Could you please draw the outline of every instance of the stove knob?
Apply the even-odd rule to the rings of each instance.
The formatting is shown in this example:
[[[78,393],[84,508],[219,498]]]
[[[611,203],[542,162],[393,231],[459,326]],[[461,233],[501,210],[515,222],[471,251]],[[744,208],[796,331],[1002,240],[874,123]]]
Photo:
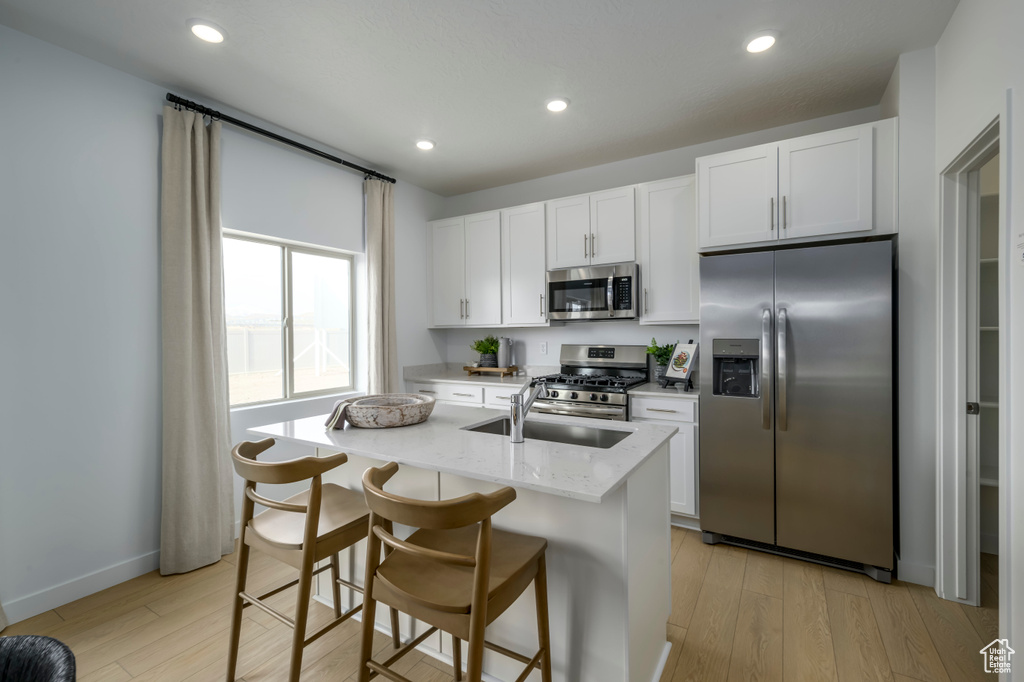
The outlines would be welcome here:
[[[550,397],[554,397],[557,398],[559,394],[558,391],[550,391],[549,393]]]
[[[607,400],[609,399],[607,394],[602,394],[600,398],[601,401],[605,402],[609,401]]]
[[[575,392],[571,392],[569,397],[571,398],[569,399],[576,399],[578,398],[578,394]]]
[[[591,401],[595,401],[598,400],[598,397],[596,393],[591,393],[590,395],[590,399]]]

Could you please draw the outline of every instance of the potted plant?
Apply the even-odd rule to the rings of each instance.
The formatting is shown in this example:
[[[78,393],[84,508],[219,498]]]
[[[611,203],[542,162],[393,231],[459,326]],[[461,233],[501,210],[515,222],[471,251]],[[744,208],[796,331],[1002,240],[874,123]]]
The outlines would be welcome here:
[[[659,380],[664,377],[674,349],[679,341],[663,345],[658,345],[656,339],[652,337],[651,343],[647,348],[647,354],[651,356],[655,363],[655,369],[654,380]]]
[[[497,355],[500,345],[499,339],[491,334],[483,339],[474,341],[471,345],[472,349],[480,354],[479,366],[483,367],[498,367]]]

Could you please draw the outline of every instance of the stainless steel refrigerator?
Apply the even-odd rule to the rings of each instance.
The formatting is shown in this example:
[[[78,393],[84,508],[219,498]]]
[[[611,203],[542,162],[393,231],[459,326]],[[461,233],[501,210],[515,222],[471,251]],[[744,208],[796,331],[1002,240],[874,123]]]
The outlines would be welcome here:
[[[894,565],[894,244],[888,240],[761,252],[707,256],[700,258],[700,523],[706,542],[733,542],[862,570],[886,582]]]

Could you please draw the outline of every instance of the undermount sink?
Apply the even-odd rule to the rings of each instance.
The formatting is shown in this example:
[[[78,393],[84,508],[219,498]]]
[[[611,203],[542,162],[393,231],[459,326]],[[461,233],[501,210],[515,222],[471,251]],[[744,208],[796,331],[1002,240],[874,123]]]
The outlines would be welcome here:
[[[538,440],[596,448],[609,449],[630,435],[633,432],[547,422],[525,421],[523,425],[523,434],[525,440]],[[463,430],[505,436],[511,436],[511,421],[509,417],[499,417],[474,426],[463,427]]]

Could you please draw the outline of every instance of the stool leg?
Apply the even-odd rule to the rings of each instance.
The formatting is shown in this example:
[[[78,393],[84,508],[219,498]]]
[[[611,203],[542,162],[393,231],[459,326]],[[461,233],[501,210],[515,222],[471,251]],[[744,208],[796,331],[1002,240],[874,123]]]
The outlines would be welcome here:
[[[298,682],[300,676],[311,589],[313,566],[314,568],[313,553],[311,549],[306,548],[303,554],[303,559],[299,577],[297,600],[295,614],[289,677],[289,682]]]
[[[453,647],[453,663],[455,679],[455,682],[461,682],[462,678],[461,646],[461,640],[454,635],[452,635]]]
[[[392,636],[393,644],[393,648],[398,649],[401,647],[400,629],[398,614],[398,612],[393,606],[390,610],[390,616]]]
[[[551,657],[548,610],[545,555],[542,553],[539,559],[538,570],[535,579],[536,606],[538,625],[538,637],[540,646],[544,651],[541,661],[542,682],[551,682],[552,677],[551,668]]]
[[[249,547],[244,541],[244,529],[242,536],[239,540],[239,549],[236,561],[236,574],[235,589],[232,602],[233,606],[229,645],[227,677],[227,682],[234,682],[238,656],[242,615],[243,601],[239,593],[245,590],[247,577],[247,569],[249,557]]]
[[[340,559],[337,553],[330,557],[331,566],[332,588],[332,593],[334,604],[334,612],[336,618],[340,618],[342,614],[341,603],[341,586],[339,582],[340,574]]]
[[[368,682],[371,671],[367,666],[367,662],[371,659],[373,652],[373,640],[376,604],[372,594],[372,584],[368,583],[364,588],[364,595],[362,607],[362,625],[361,644],[358,682]]]

